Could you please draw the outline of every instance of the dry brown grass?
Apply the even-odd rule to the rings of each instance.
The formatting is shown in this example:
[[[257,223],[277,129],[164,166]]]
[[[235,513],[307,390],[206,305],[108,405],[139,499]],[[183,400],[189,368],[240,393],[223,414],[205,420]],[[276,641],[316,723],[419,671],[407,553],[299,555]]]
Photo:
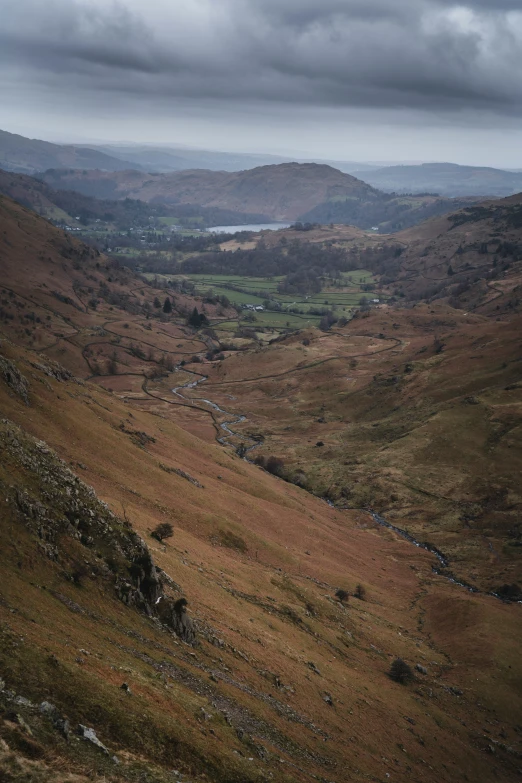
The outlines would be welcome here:
[[[162,780],[165,770],[176,768],[193,780],[238,781],[308,781],[311,775],[337,783],[396,777],[428,783],[463,779],[509,783],[517,778],[520,645],[519,607],[467,592],[432,574],[433,556],[374,526],[366,513],[337,511],[303,490],[263,472],[215,443],[210,415],[171,403],[168,380],[148,400],[125,400],[93,383],[58,382],[33,367],[34,353],[3,342],[0,349],[29,379],[31,406],[27,407],[0,382],[1,413],[50,445],[121,516],[124,512],[149,546],[158,565],[183,589],[192,616],[217,639],[192,650],[117,600],[92,577],[79,587],[64,577],[62,566],[42,556],[37,540],[14,515],[2,512],[0,530],[2,675],[11,689],[36,701],[51,699],[75,722],[88,723],[123,763],[117,770],[75,743],[64,744],[29,710],[26,718],[53,757],[38,761],[49,766],[62,759],[64,773],[133,780]],[[231,386],[219,386],[210,377],[204,395],[249,416],[244,426],[268,434],[267,451],[288,449],[289,461],[313,467],[318,482],[339,469],[385,491],[430,461],[433,487],[452,482],[451,443],[436,440],[456,432],[455,411],[465,411],[475,439],[479,418],[518,410],[517,390],[476,405],[454,405],[455,384],[465,386],[459,394],[483,396],[485,360],[476,366],[469,349],[480,338],[480,352],[514,373],[509,340],[500,356],[491,324],[475,316],[463,321],[455,347],[449,342],[441,363],[427,351],[414,358],[414,371],[401,388],[373,385],[373,375],[390,375],[433,339],[433,330],[450,331],[448,311],[423,309],[398,315],[381,312],[309,347],[314,359],[324,350],[335,357],[336,339],[347,357],[295,372],[301,343],[292,337],[281,351],[255,353],[230,368]],[[382,416],[409,415],[416,431],[414,442],[372,431],[372,416]],[[388,679],[389,662],[398,657],[429,670],[406,689]],[[438,504],[424,497],[413,510],[406,489],[399,491],[409,523],[416,524],[422,508],[432,513],[421,525],[437,520]],[[353,590],[357,583],[365,584],[368,600],[343,607],[333,598],[338,588]],[[19,464],[0,464],[1,489],[29,481]],[[174,524],[175,535],[165,547],[149,537],[151,529],[164,520]],[[239,380],[283,368],[282,352],[292,372],[278,379],[241,384]],[[493,445],[504,473],[510,469],[502,439]],[[142,431],[155,439],[143,447],[132,441],[128,430]],[[203,489],[160,467],[161,463],[196,477]],[[85,330],[99,317],[69,311]],[[384,353],[382,334],[402,337]],[[56,593],[76,602],[85,612],[72,612]],[[466,464],[483,465],[471,443]],[[348,366],[354,349],[363,354],[354,370]],[[140,319],[129,316],[134,338],[138,339]],[[428,435],[437,447],[423,454]],[[123,680],[130,685],[131,697],[119,689]],[[320,437],[326,444],[324,451],[313,446]],[[435,407],[438,415],[421,418]]]

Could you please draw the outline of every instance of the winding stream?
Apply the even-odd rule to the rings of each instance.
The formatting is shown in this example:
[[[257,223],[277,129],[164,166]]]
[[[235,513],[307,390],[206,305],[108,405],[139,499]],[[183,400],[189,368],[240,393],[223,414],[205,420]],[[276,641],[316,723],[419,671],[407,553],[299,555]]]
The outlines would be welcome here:
[[[245,459],[248,453],[260,445],[261,441],[256,441],[252,438],[237,433],[230,429],[230,425],[236,425],[242,423],[247,420],[246,416],[234,414],[223,409],[217,404],[208,399],[198,398],[197,403],[204,403],[217,413],[232,417],[232,418],[216,422],[224,434],[216,439],[222,445],[228,445],[234,447],[234,444],[230,442],[230,438],[234,438],[241,441],[245,444],[251,443],[250,445],[241,447],[241,454]],[[202,376],[197,379],[173,388],[172,392],[185,401],[193,402],[192,398],[186,396],[179,391],[196,388],[201,383],[205,382],[209,376]]]
[[[458,578],[449,569],[449,558],[434,546],[426,542],[421,542],[416,539],[408,532],[392,524],[379,514],[371,509],[359,509],[367,512],[377,524],[391,530],[416,547],[421,548],[431,553],[437,560],[439,565],[431,567],[434,573],[463,588],[472,593],[485,594],[500,600],[504,600],[501,596],[493,592],[486,593]],[[246,415],[232,413],[223,409],[219,405],[208,399],[197,398],[198,404],[205,403],[213,411],[227,417],[224,421],[216,422],[224,434],[216,439],[221,445],[232,446],[245,460],[249,461],[246,455],[263,443],[250,437],[236,433],[230,427],[247,421]],[[193,381],[189,381],[172,389],[173,394],[192,404],[197,401],[184,395],[181,390],[193,389],[207,380],[208,376],[202,376]],[[336,507],[331,501],[325,500],[330,506],[340,511],[347,510],[340,507]],[[231,438],[241,441],[245,445],[237,446],[231,442]],[[516,602],[522,604],[522,601]]]

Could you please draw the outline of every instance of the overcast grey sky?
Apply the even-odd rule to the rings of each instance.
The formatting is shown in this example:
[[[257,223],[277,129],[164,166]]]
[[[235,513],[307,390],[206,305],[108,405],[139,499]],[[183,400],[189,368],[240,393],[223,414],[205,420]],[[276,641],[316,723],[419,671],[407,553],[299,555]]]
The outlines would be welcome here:
[[[226,150],[279,152],[349,160],[450,160],[462,163],[522,167],[522,0],[311,0],[34,0],[0,0],[0,128],[36,138],[77,141],[100,140],[176,143]]]

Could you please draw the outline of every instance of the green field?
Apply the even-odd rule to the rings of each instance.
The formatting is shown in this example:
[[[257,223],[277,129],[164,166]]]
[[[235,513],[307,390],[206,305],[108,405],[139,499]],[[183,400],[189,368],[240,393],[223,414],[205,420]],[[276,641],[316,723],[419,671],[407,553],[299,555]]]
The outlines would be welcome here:
[[[271,278],[247,277],[236,275],[219,275],[193,274],[180,276],[158,275],[166,279],[189,280],[193,282],[199,295],[225,296],[235,306],[245,305],[262,306],[267,299],[281,304],[282,310],[255,311],[255,321],[249,322],[241,318],[223,322],[215,321],[213,325],[228,331],[237,330],[240,321],[244,327],[261,327],[278,329],[293,328],[305,328],[319,323],[321,315],[309,313],[310,310],[331,310],[339,317],[349,317],[351,313],[359,305],[362,295],[369,299],[378,298],[382,301],[385,297],[376,293],[362,291],[361,286],[375,282],[372,273],[362,269],[342,274],[344,284],[342,288],[323,291],[317,294],[309,295],[278,293],[278,285],[284,276],[278,276]],[[301,310],[300,314],[288,312],[292,307]]]
[[[276,330],[284,330],[285,328],[296,329],[306,328],[312,326],[317,326],[320,320],[320,316],[301,316],[279,312],[271,311],[255,312],[256,321],[252,322],[245,321],[241,319],[232,319],[228,321],[218,321],[212,322],[213,326],[219,327],[219,330],[234,331],[240,327],[256,329],[260,327],[273,328]]]

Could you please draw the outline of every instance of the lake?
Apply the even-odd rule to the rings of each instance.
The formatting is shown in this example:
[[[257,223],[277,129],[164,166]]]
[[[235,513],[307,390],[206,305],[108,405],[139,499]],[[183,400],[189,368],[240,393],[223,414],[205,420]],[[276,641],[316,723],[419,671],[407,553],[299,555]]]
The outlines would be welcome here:
[[[206,230],[213,233],[235,233],[243,231],[253,231],[272,230],[274,231],[280,229],[287,228],[292,224],[288,223],[282,223],[279,222],[275,223],[251,224],[244,225],[240,225],[218,226],[210,227]]]

